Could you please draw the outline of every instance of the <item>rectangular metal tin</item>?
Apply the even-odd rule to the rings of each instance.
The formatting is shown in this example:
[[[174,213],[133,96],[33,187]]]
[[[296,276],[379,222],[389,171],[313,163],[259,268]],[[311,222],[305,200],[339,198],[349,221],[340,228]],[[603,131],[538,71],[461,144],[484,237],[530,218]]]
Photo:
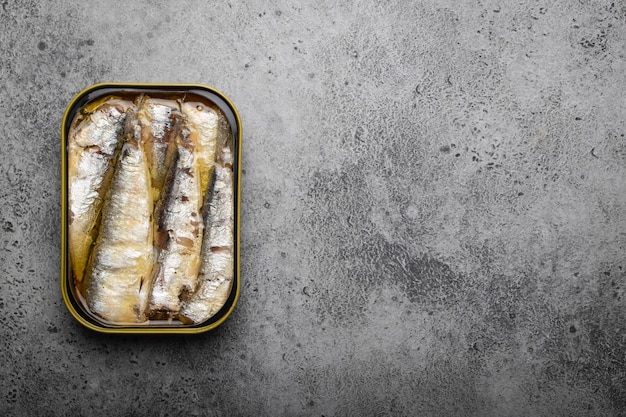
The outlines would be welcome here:
[[[103,83],[90,86],[79,93],[68,104],[61,123],[61,244],[60,281],[62,297],[69,312],[82,325],[94,331],[105,333],[136,334],[196,334],[214,329],[223,323],[232,312],[238,300],[241,286],[240,279],[240,209],[241,187],[241,149],[242,129],[240,117],[233,103],[221,92],[211,87],[198,84],[162,84],[140,83]],[[202,96],[219,107],[228,119],[233,133],[234,151],[233,171],[234,177],[233,186],[235,194],[234,199],[234,271],[233,282],[230,294],[225,304],[220,311],[206,322],[194,325],[149,325],[127,326],[108,325],[100,322],[85,310],[74,294],[70,280],[68,238],[68,195],[67,150],[69,127],[75,114],[86,104],[95,100],[116,93],[158,93],[177,94],[192,93]]]

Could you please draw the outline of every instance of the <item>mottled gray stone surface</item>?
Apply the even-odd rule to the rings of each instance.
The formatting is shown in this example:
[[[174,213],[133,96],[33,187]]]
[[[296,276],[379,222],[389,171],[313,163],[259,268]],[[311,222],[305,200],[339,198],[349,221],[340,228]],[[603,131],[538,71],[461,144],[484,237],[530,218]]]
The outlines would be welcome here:
[[[3,145],[0,166],[0,415],[300,416],[626,416],[626,122],[626,5],[619,1],[393,1],[359,0],[349,5],[331,1],[294,2],[275,0],[250,2],[64,1],[3,1],[0,8],[0,132]],[[65,310],[59,290],[60,178],[59,127],[64,108],[74,94],[90,84],[105,81],[187,82],[213,85],[232,98],[242,115],[244,130],[242,221],[242,294],[235,312],[217,332],[194,337],[119,337],[99,335],[82,328]]]

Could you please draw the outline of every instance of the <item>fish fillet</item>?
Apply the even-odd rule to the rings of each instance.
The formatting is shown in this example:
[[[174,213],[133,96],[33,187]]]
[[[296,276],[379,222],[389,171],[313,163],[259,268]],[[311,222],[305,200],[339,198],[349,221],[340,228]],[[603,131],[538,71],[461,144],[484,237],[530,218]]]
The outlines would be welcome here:
[[[195,290],[199,267],[203,227],[201,215],[201,192],[200,169],[196,151],[188,130],[183,129],[177,139],[177,150],[175,158],[170,169],[170,174],[165,186],[157,213],[157,247],[159,251],[150,303],[150,308],[154,316],[160,317],[161,313],[176,313],[180,308],[180,299]]]
[[[130,103],[115,99],[108,101],[94,109],[88,116],[80,115],[74,120],[70,129],[68,143],[69,231],[69,243],[70,261],[75,278],[78,282],[82,281],[91,248],[95,239],[97,230],[96,226],[119,149],[120,137],[126,115],[125,113]]]
[[[141,129],[141,136],[148,160],[150,170],[153,198],[154,202],[158,201],[174,154],[176,150],[175,139],[181,127],[182,116],[177,101],[145,97],[142,101],[138,113],[138,118]]]
[[[103,210],[100,231],[90,259],[83,287],[85,299],[90,310],[104,319],[117,324],[142,323],[146,321],[146,313],[153,260],[153,228],[151,222],[153,211],[150,176],[147,159],[140,140],[140,128],[134,116],[129,116],[127,123],[127,139],[122,148]]]
[[[205,231],[203,239],[201,257],[202,261],[198,277],[199,285],[197,291],[184,303],[179,316],[182,322],[202,323],[214,315],[224,306],[231,291],[234,272],[234,253],[233,249],[234,235],[234,212],[232,158],[229,147],[224,147],[216,164],[213,175],[213,185],[207,197],[207,205],[205,209]]]
[[[196,102],[187,102],[182,105],[182,111],[187,123],[189,129],[191,141],[195,146],[199,169],[200,181],[200,186],[204,196],[208,186],[211,171],[215,162],[219,130],[219,117],[217,112],[212,108],[204,104]]]

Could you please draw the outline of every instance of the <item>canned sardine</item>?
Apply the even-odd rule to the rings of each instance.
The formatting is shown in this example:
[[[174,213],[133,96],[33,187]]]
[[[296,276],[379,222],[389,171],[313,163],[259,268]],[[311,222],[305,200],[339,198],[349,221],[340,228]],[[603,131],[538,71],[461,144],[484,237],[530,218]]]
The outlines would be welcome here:
[[[72,315],[85,326],[97,331],[125,333],[197,333],[212,329],[222,323],[233,309],[239,295],[239,222],[241,123],[235,107],[222,93],[209,87],[197,85],[98,84],[78,94],[67,108],[61,127],[62,151],[62,239],[61,288],[65,303]]]

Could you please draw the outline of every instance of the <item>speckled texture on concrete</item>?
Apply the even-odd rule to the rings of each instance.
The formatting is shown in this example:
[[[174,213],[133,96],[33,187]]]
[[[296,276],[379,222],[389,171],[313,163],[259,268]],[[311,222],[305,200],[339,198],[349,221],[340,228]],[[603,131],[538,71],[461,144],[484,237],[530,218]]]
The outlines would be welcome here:
[[[2,1],[0,9],[0,130],[3,145],[0,163],[0,415],[301,416],[626,416],[626,124],[626,5],[618,1],[405,1],[358,0],[354,2],[261,0],[254,2],[61,1]],[[104,81],[189,82],[213,85],[226,93],[240,109],[244,126],[241,300],[231,318],[214,333],[191,337],[118,337],[95,334],[75,323],[62,303],[59,287],[60,152],[58,127],[65,107],[73,95],[90,84]]]

